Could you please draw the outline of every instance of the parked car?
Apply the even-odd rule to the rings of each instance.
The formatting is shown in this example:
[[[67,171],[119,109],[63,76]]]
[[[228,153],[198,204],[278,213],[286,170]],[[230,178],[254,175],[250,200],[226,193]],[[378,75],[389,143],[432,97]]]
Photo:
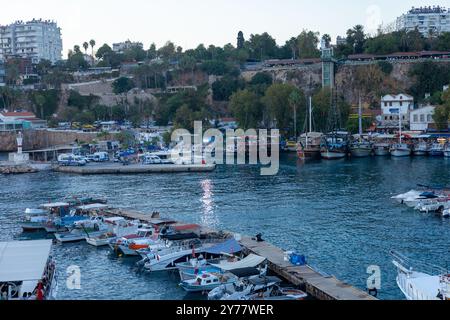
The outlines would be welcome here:
[[[158,164],[162,164],[162,160],[157,156],[153,155],[144,155],[143,158],[142,163],[145,165]]]
[[[72,154],[63,154],[58,156],[58,164],[62,166],[83,166],[87,164],[86,160],[83,159],[83,157],[74,155]]]

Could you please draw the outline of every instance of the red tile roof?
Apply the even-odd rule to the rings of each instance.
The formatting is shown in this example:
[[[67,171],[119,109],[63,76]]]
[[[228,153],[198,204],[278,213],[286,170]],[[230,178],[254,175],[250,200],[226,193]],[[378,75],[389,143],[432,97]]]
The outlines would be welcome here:
[[[28,112],[1,112],[1,116],[2,115],[6,117],[36,117],[34,113]]]

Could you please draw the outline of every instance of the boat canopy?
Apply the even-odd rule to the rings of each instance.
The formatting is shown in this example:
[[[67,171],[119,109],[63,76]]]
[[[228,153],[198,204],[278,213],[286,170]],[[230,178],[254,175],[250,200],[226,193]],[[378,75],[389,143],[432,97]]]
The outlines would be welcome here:
[[[206,253],[219,255],[224,253],[229,254],[240,252],[242,249],[239,243],[234,239],[230,239],[230,240],[212,247],[204,251],[206,252]]]
[[[90,204],[88,205],[78,206],[77,209],[85,211],[94,210],[105,209],[109,207],[108,205],[102,204]]]
[[[35,241],[24,241],[0,242],[0,282],[27,281],[33,281],[40,280],[44,273],[47,262],[49,257],[52,244],[52,240],[39,240]]]
[[[65,207],[69,207],[70,205],[69,203],[59,202],[57,203],[50,203],[42,204],[40,207],[47,209],[58,208]]]
[[[243,259],[237,262],[226,262],[218,264],[212,264],[212,266],[219,268],[223,270],[228,271],[237,269],[248,268],[256,267],[262,263],[267,259],[265,258],[257,255],[251,254],[250,255]]]
[[[257,277],[249,278],[249,282],[254,285],[265,285],[275,283],[275,284],[280,283],[283,281],[279,278],[274,276],[260,276],[262,277]]]
[[[260,275],[261,271],[256,268],[242,268],[240,269],[229,270],[231,271],[228,271],[239,278],[246,278]]]

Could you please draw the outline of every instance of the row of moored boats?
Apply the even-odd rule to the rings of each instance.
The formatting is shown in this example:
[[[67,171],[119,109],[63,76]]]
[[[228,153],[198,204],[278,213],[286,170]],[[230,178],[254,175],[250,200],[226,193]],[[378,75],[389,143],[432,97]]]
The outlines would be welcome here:
[[[109,207],[105,201],[87,198],[81,200],[43,204],[36,209],[27,209],[25,217],[21,224],[23,232],[42,231],[52,234],[59,243],[86,241],[90,245],[98,247],[109,247],[112,253],[123,257],[127,256],[140,258],[136,265],[147,272],[178,271],[180,278],[179,286],[188,292],[208,293],[208,298],[212,300],[301,300],[308,297],[303,291],[283,286],[280,279],[267,274],[267,262],[265,258],[255,255],[244,256],[239,242],[233,234],[217,233],[205,233],[200,225],[192,224],[182,224],[170,219],[162,219],[157,212],[145,222],[128,218],[119,211]]]

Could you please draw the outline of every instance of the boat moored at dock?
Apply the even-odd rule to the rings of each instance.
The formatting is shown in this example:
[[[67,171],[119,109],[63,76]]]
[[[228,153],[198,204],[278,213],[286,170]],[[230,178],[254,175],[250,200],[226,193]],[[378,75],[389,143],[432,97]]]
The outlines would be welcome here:
[[[36,240],[34,241],[22,241],[0,242],[0,294],[3,299],[10,300],[52,300],[56,298],[57,290],[56,265],[50,255],[52,244],[52,240]]]

